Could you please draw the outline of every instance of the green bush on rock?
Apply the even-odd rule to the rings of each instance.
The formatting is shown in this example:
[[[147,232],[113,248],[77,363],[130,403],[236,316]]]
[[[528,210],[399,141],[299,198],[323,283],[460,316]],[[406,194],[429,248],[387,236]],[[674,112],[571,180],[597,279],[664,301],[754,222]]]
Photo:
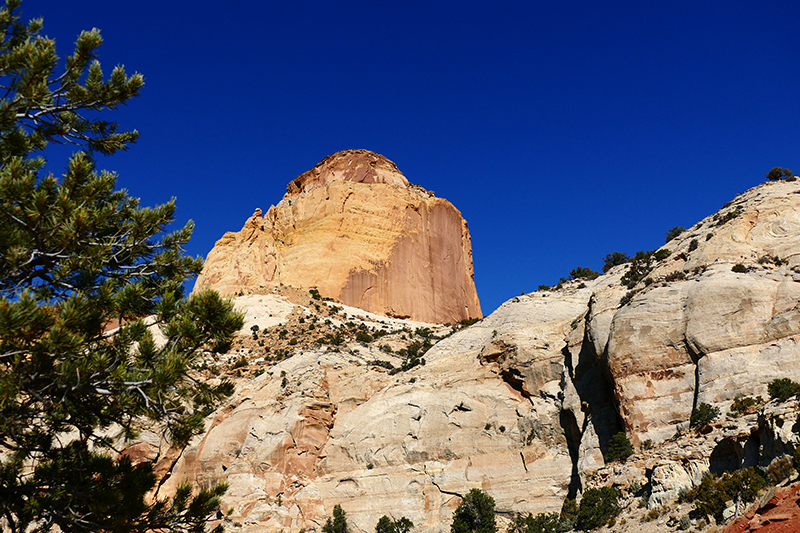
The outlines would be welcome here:
[[[576,528],[584,531],[598,528],[606,524],[612,519],[616,517],[621,511],[619,503],[619,494],[617,490],[611,487],[602,487],[589,489],[584,493],[579,506],[576,523]]]
[[[495,519],[495,503],[493,498],[484,492],[478,489],[471,489],[469,493],[465,496],[453,515],[453,520],[451,526],[451,533],[495,533],[497,530]]]

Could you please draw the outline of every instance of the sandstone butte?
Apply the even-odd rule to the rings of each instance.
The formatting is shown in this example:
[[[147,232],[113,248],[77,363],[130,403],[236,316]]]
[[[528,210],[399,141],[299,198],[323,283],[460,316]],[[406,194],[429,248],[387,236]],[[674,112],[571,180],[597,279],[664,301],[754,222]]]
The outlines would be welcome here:
[[[285,197],[263,215],[259,208],[239,232],[226,233],[210,252],[196,287],[214,289],[224,295],[263,293],[278,285],[318,290],[321,295],[369,311],[385,315],[435,323],[453,323],[482,316],[475,285],[470,237],[466,221],[451,203],[409,182],[393,162],[378,154],[365,150],[346,150],[331,155],[289,183]]]
[[[231,485],[223,504],[231,513],[227,527],[238,532],[319,530],[337,503],[345,510],[351,532],[371,532],[382,515],[411,518],[418,532],[448,532],[454,510],[470,488],[484,489],[495,499],[502,524],[518,513],[558,512],[565,498],[579,498],[588,487],[609,485],[621,490],[627,521],[618,520],[612,531],[641,533],[675,531],[675,519],[688,514],[691,504],[678,504],[678,495],[700,482],[704,474],[776,461],[800,444],[798,400],[772,401],[728,418],[733,400],[744,396],[769,398],[767,384],[778,377],[800,381],[800,181],[762,184],[748,191],[663,246],[664,256],[632,290],[620,283],[630,264],[616,266],[597,278],[567,281],[559,288],[517,296],[474,325],[453,328],[379,316],[360,309],[312,300],[301,290],[291,297],[282,290],[236,297],[236,304],[246,313],[246,323],[230,354],[204,357],[201,371],[206,379],[232,378],[238,390],[230,402],[208,417],[205,431],[185,449],[167,451],[156,434],[145,434],[128,454],[159,459],[164,494],[186,479],[202,484],[225,481]],[[733,531],[756,531],[769,521],[800,529],[794,516],[766,500],[747,512]],[[625,430],[638,452],[624,464],[603,461],[611,435]],[[723,417],[701,431],[689,431],[690,411],[702,402],[719,408]],[[424,355],[424,364],[403,369],[403,350],[431,335],[442,337]],[[334,331],[343,337],[342,344],[317,344],[317,336]],[[370,342],[355,340],[358,330],[384,335]],[[692,518],[691,529],[700,532],[714,527]],[[774,497],[792,503],[796,493],[780,490]],[[260,337],[250,334],[257,324]]]

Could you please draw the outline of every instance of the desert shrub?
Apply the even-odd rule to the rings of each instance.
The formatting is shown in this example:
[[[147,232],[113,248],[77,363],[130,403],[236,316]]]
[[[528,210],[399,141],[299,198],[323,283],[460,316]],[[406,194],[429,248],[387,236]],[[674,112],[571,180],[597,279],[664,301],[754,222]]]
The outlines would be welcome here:
[[[778,181],[787,178],[792,177],[793,175],[791,170],[787,168],[774,167],[764,176],[770,181]]]
[[[523,515],[518,513],[509,528],[509,533],[557,533],[562,530],[560,528],[561,522],[558,513],[540,513],[535,516],[531,514]]]
[[[665,238],[666,238],[665,242],[669,242],[684,232],[686,228],[679,226],[675,226],[667,231],[665,234]]]
[[[656,251],[653,255],[654,259],[657,261],[661,261],[667,258],[671,255],[671,251],[667,249],[663,249]]]
[[[366,343],[370,343],[373,339],[373,337],[368,333],[364,331],[360,331],[356,333],[355,339],[356,341]]]
[[[394,521],[385,515],[381,517],[376,526],[376,533],[407,533],[415,526],[408,518],[404,517]]]
[[[663,509],[659,507],[654,508],[649,510],[646,514],[642,519],[642,522],[649,522],[657,519],[662,513]]]
[[[721,226],[729,221],[734,219],[741,215],[743,211],[741,207],[737,207],[735,210],[729,212],[722,216],[717,215],[716,214],[714,218],[718,221],[713,225],[717,226]]]
[[[609,462],[618,460],[624,463],[633,453],[633,447],[627,435],[623,432],[619,432],[611,437],[605,459]]]
[[[776,399],[783,400],[798,394],[800,391],[800,384],[799,384],[788,378],[778,378],[768,384],[768,389],[771,399]]]
[[[248,365],[248,361],[244,355],[241,355],[235,362],[232,367],[232,369],[238,369],[244,367]]]
[[[763,403],[761,396],[755,397],[757,398],[747,397],[735,398],[732,403],[728,416],[731,417],[736,416],[740,416],[747,413],[752,408]]]
[[[611,487],[603,487],[589,489],[585,492],[579,506],[576,522],[576,527],[581,530],[589,530],[597,528],[607,524],[609,520],[617,516],[621,510],[618,502],[619,494],[617,490]]]
[[[453,515],[453,521],[450,529],[451,533],[495,533],[497,530],[495,519],[495,503],[492,497],[478,489],[471,489],[469,493],[465,496]]]
[[[640,281],[648,275],[652,269],[652,264],[654,257],[654,251],[638,251],[630,261],[630,267],[622,277],[621,281],[623,285],[631,289]],[[664,251],[669,257],[669,250]]]
[[[319,289],[310,289],[309,292],[313,300],[321,300],[321,296],[318,290]]]
[[[685,272],[681,271],[675,271],[664,277],[665,281],[670,282],[675,281],[682,280],[686,279],[686,275]]]
[[[570,272],[570,279],[585,279],[592,280],[596,278],[601,274],[587,267],[578,266]]]
[[[726,472],[719,476],[706,475],[700,484],[688,492],[687,499],[694,502],[695,508],[698,514],[704,517],[712,515],[717,523],[721,523],[723,519],[723,513],[726,508],[726,502],[730,501],[739,502],[752,502],[761,488],[765,487],[766,481],[756,469],[751,467],[730,472]]]
[[[787,455],[782,455],[772,460],[767,469],[767,480],[773,485],[777,484],[786,479],[791,475],[793,468],[792,459]]]
[[[799,472],[800,472],[800,446],[797,446],[793,452],[792,457],[792,464],[795,470]]]
[[[621,298],[620,303],[620,307],[625,305],[630,302],[635,295],[637,291],[633,290],[629,291]]]
[[[603,272],[605,273],[615,266],[627,263],[630,261],[630,257],[623,253],[615,251],[606,255],[603,259],[604,263],[602,269]]]
[[[733,272],[740,273],[745,273],[749,272],[750,269],[746,266],[740,263],[736,263],[731,269]]]
[[[707,425],[719,417],[720,413],[720,409],[717,407],[706,403],[702,403],[692,411],[690,422],[690,427],[702,427]]]
[[[423,328],[418,328],[414,331],[416,335],[425,339],[429,338],[431,336],[431,332],[430,328],[425,327]]]
[[[559,529],[562,531],[568,531],[574,528],[576,523],[579,509],[578,505],[575,499],[566,498],[562,505],[559,515],[560,525]]]

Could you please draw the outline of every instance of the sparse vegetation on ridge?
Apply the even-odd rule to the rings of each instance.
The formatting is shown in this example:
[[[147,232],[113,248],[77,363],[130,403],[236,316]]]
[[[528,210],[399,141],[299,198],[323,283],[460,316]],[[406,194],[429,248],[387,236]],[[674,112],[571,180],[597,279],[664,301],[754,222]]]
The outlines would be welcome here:
[[[792,178],[793,176],[792,172],[789,168],[773,167],[765,176],[768,181],[779,181],[785,179]]]

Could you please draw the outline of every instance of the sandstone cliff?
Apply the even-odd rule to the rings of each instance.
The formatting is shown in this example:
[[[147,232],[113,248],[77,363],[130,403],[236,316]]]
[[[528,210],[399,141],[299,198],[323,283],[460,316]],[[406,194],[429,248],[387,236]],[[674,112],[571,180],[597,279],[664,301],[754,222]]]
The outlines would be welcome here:
[[[264,214],[258,209],[239,232],[225,233],[209,254],[197,287],[214,289],[225,295],[265,292],[279,284],[299,288],[317,288],[322,296],[334,298],[340,302],[384,315],[438,323],[454,323],[464,319],[482,316],[474,282],[471,243],[467,225],[460,213],[451,203],[409,183],[393,162],[380,155],[364,150],[346,150],[327,157],[312,169],[292,180],[283,199]]]
[[[788,377],[800,382],[800,182],[779,182],[756,187],[665,245],[661,260],[653,260],[632,289],[621,284],[631,264],[617,266],[595,280],[572,280],[559,288],[516,297],[470,328],[449,328],[389,318],[310,299],[307,293],[250,295],[236,299],[248,321],[234,351],[221,359],[208,358],[202,369],[208,379],[225,372],[237,382],[237,397],[209,419],[207,430],[178,457],[166,456],[164,491],[186,478],[201,482],[228,481],[231,485],[224,504],[233,510],[229,527],[246,532],[318,530],[337,503],[345,509],[352,531],[370,532],[383,514],[410,517],[418,531],[448,532],[453,510],[470,488],[482,488],[494,497],[502,520],[518,512],[557,512],[565,497],[578,497],[587,487],[613,484],[646,506],[640,514],[668,508],[680,492],[699,482],[704,472],[764,464],[800,443],[797,402],[767,404],[759,411],[719,422],[704,433],[686,432],[692,408],[705,401],[727,413],[734,397],[766,395],[771,379]],[[625,465],[605,464],[603,456],[611,436],[622,429],[643,449]],[[659,512],[648,526],[632,521],[619,531],[674,531],[674,517]],[[313,194],[347,182],[320,183],[312,176],[292,183],[296,194]],[[442,337],[412,366],[410,352],[435,336]],[[156,438],[139,452],[156,454]],[[649,487],[643,497],[633,487]],[[261,332],[250,338],[254,324]]]

